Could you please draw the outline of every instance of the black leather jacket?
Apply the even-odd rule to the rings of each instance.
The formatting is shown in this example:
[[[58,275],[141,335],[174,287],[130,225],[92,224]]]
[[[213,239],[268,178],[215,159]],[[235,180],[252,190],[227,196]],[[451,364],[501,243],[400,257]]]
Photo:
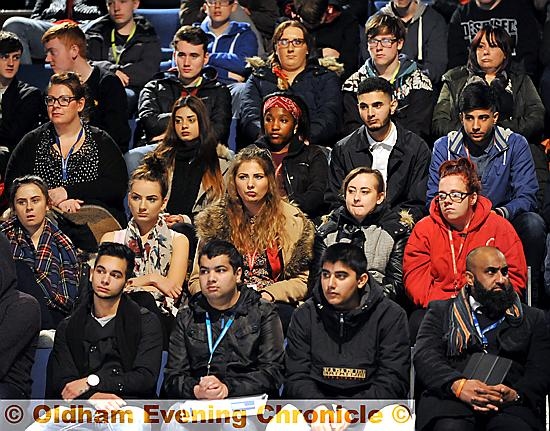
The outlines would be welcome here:
[[[171,334],[168,361],[165,369],[164,388],[166,395],[171,398],[195,399],[193,388],[199,381],[201,376],[207,376],[207,364],[210,356],[207,339],[206,322],[206,311],[210,315],[212,326],[212,337],[215,341],[221,333],[223,320],[227,321],[231,314],[236,318],[214,353],[209,373],[215,376],[228,387],[230,397],[234,397],[266,393],[271,396],[277,395],[283,376],[283,336],[282,327],[274,304],[261,300],[259,293],[242,285],[240,298],[235,306],[223,312],[212,309],[201,292],[194,295],[187,306],[181,309],[176,318],[176,326]]]

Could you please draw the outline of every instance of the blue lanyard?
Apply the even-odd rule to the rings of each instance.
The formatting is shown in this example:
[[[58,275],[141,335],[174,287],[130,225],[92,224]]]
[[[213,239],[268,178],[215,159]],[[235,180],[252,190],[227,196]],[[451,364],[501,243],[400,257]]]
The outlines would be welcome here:
[[[73,152],[75,147],[78,143],[82,137],[84,130],[82,126],[75,142],[71,147],[65,159],[62,154],[61,144],[59,137],[56,132],[55,137],[56,143],[58,146],[61,157],[62,169],[62,179],[64,183],[67,181],[68,171],[68,165],[69,159]]]
[[[492,324],[481,330],[478,320],[474,311],[472,311],[472,316],[475,327],[482,340],[483,348],[486,349],[488,345],[488,340],[485,334],[490,331],[496,328],[503,322],[505,318],[503,317],[497,321]]]
[[[210,355],[207,365],[207,376],[210,372],[210,366],[213,356],[214,352],[218,346],[232,324],[234,320],[234,315],[229,319],[224,326],[220,334],[214,344],[212,344],[213,336],[212,338],[212,333],[210,317],[208,312],[206,312],[206,326],[207,332],[208,344]]]

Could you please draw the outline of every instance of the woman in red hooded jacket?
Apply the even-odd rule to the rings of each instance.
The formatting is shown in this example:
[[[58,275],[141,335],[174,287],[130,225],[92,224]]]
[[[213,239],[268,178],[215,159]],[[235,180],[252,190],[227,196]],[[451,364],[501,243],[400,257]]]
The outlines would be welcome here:
[[[466,256],[473,249],[480,246],[495,246],[504,253],[509,269],[509,278],[515,290],[520,294],[525,289],[527,281],[527,269],[522,244],[512,225],[505,219],[492,211],[490,200],[480,195],[481,184],[474,165],[469,159],[462,158],[444,162],[439,169],[440,178],[438,191],[430,206],[430,215],[419,221],[414,228],[406,246],[403,265],[405,290],[417,307],[426,308],[430,301],[447,299],[456,295],[465,283]]]

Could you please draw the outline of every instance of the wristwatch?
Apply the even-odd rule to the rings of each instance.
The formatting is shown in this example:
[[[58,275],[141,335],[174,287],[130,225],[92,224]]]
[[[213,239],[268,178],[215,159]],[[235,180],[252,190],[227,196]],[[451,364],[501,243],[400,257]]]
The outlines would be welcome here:
[[[100,384],[100,377],[95,374],[90,374],[87,378],[86,382],[90,387],[94,387]]]

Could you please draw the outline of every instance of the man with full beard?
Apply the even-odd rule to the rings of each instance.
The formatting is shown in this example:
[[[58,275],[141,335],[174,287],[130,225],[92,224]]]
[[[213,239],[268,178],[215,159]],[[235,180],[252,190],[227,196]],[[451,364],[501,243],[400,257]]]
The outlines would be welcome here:
[[[448,300],[431,302],[418,334],[414,362],[419,379],[425,388],[418,405],[416,426],[418,430],[533,430],[544,429],[538,409],[542,404],[550,386],[550,375],[546,369],[550,359],[550,339],[542,311],[522,304],[513,289],[508,277],[508,267],[503,253],[496,248],[486,246],[473,249],[467,256],[466,269],[466,284],[456,297]],[[485,352],[512,360],[512,366],[501,384],[489,385],[478,380],[465,378],[464,369],[470,358],[475,352]]]

